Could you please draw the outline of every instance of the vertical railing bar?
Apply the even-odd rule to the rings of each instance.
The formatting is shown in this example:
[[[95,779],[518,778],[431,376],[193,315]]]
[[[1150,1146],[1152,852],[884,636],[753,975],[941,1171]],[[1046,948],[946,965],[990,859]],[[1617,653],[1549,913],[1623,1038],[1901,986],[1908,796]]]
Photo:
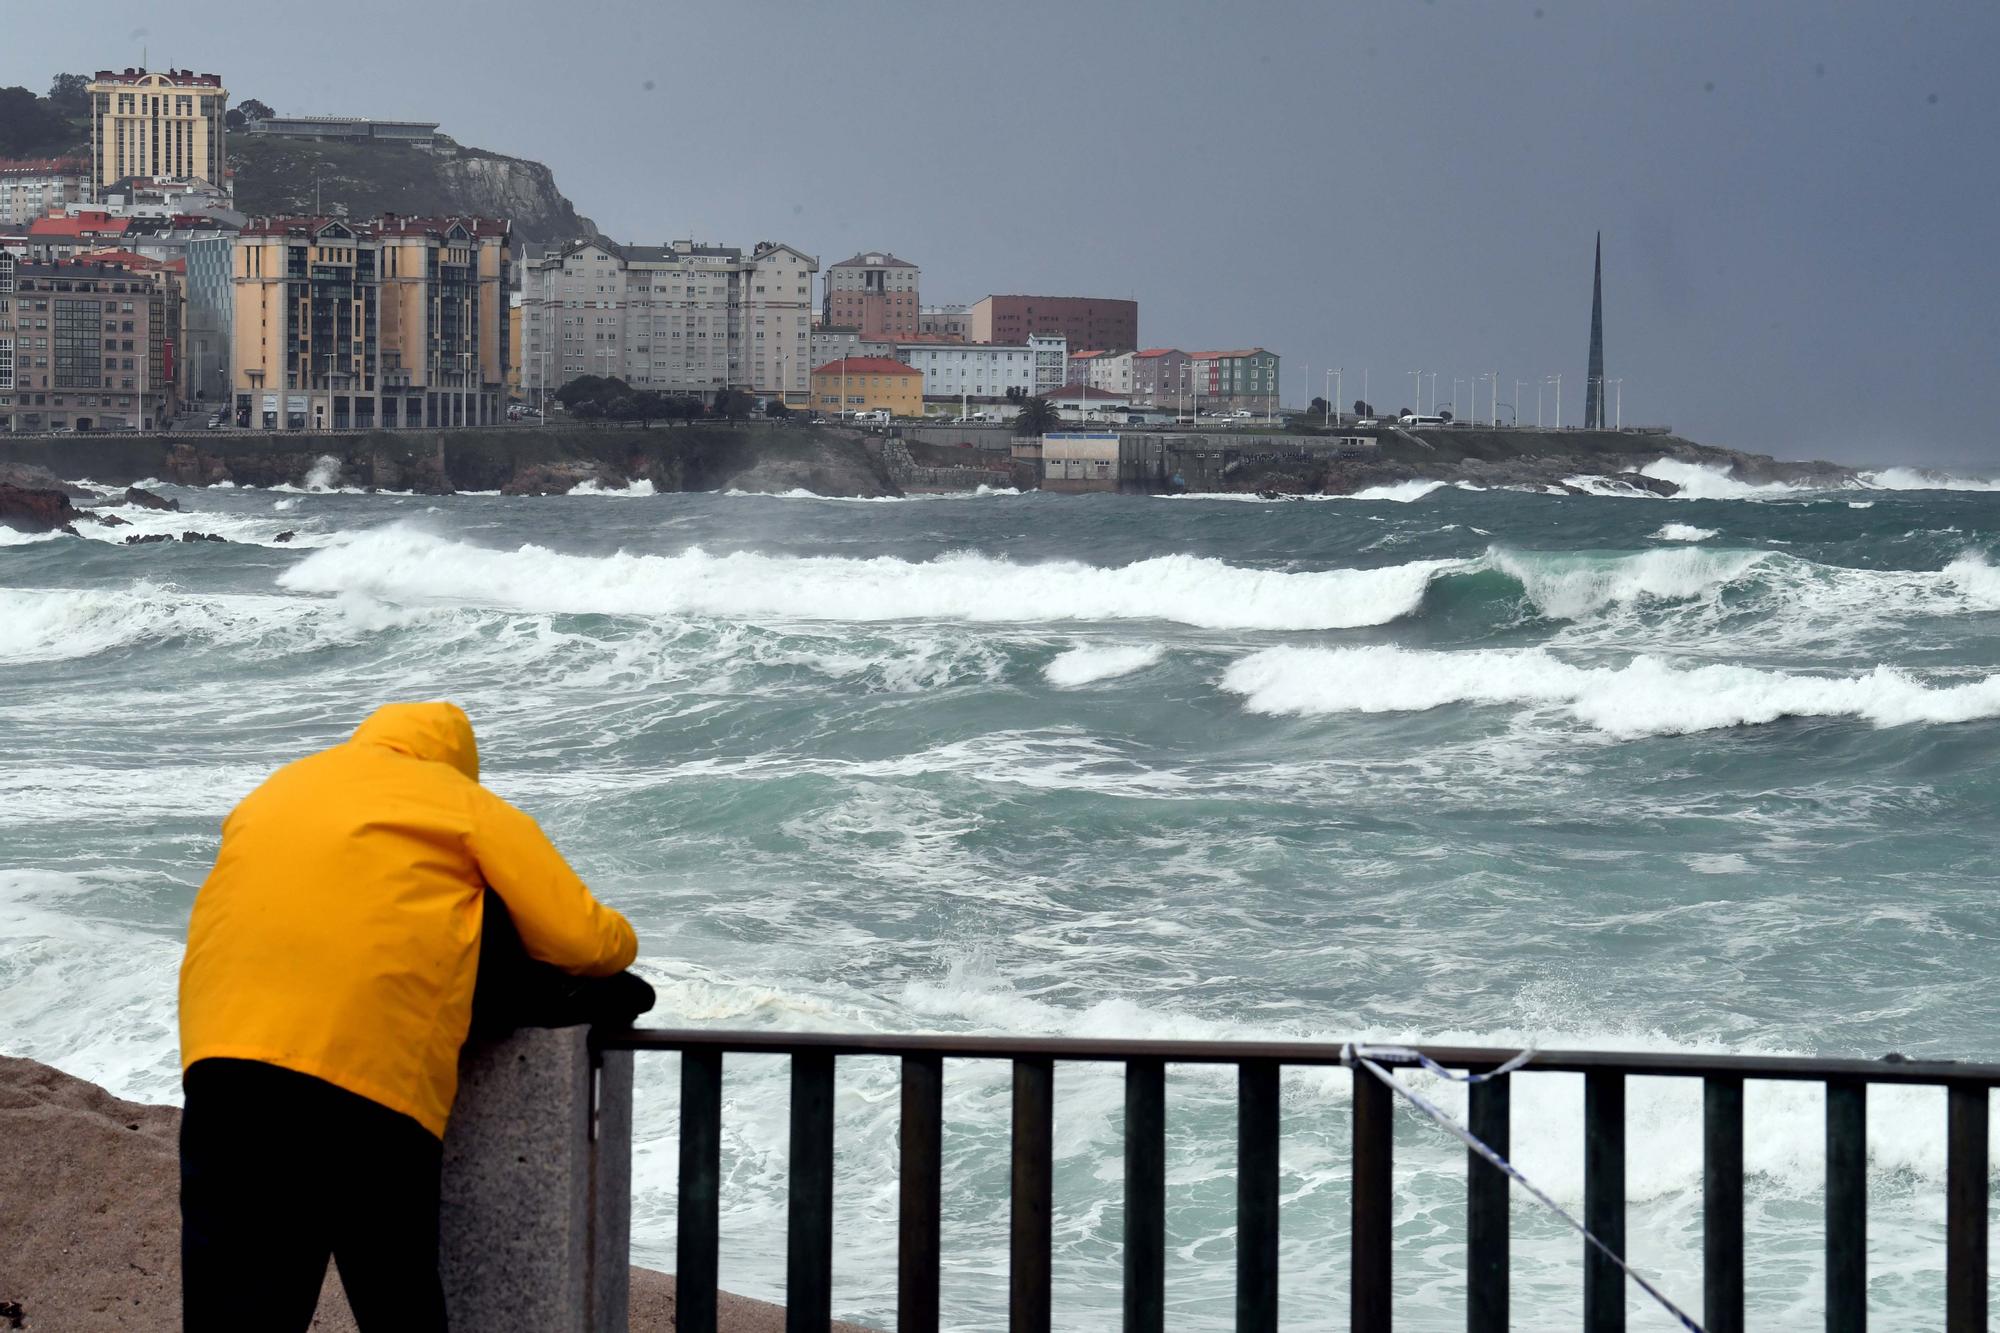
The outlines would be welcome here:
[[[1710,1075],[1704,1079],[1704,1175],[1703,1179],[1704,1333],[1742,1333],[1744,1322],[1744,1281],[1743,1078],[1739,1075]]]
[[[900,1333],[934,1333],[939,1324],[942,1096],[942,1056],[913,1053],[902,1058],[900,1141],[900,1176],[897,1326]]]
[[[1625,1256],[1626,1085],[1623,1072],[1595,1071],[1585,1074],[1585,1184],[1584,1225],[1619,1259]],[[1584,1244],[1584,1327],[1587,1333],[1623,1333],[1626,1320],[1624,1271],[1598,1248]]]
[[[715,1050],[682,1052],[676,1254],[677,1326],[687,1333],[716,1333],[717,1317],[722,1052]]]
[[[1864,1333],[1867,1326],[1866,1205],[1866,1084],[1853,1077],[1830,1078],[1826,1085],[1826,1327],[1830,1333]]]
[[[834,1134],[833,1110],[834,1056],[819,1051],[797,1051],[791,1056],[790,1179],[787,1262],[786,1327],[789,1333],[824,1333],[831,1319]]]
[[[1275,1333],[1278,1326],[1280,1086],[1278,1064],[1275,1060],[1253,1059],[1238,1064],[1237,1290],[1235,1327],[1239,1333]]]
[[[1947,1333],[1982,1333],[1987,1328],[1988,1268],[1989,1089],[1977,1083],[1948,1084],[1947,1235]]]
[[[1127,1333],[1164,1333],[1164,1062],[1157,1058],[1135,1058],[1126,1064],[1124,1294],[1124,1328]]]
[[[1013,1062],[1013,1095],[1010,1254],[1009,1326],[1013,1333],[1048,1333],[1052,1317],[1051,1286],[1052,1107],[1053,1063],[1050,1057],[1017,1057]]]
[[[1467,1333],[1506,1333],[1509,1327],[1510,1281],[1510,1181],[1503,1171],[1468,1148],[1467,1281]],[[1504,1158],[1510,1151],[1511,1115],[1510,1075],[1504,1075],[1470,1086],[1467,1130]]]
[[[1350,1329],[1387,1333],[1392,1324],[1392,1093],[1368,1070],[1358,1066],[1353,1069],[1353,1119],[1351,1227]]]

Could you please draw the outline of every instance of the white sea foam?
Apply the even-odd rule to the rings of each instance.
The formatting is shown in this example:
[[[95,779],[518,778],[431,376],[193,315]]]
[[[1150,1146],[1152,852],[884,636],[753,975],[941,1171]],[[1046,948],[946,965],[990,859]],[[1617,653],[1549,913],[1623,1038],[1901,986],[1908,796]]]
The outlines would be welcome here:
[[[322,455],[316,461],[304,478],[304,487],[309,491],[330,491],[338,485],[340,474],[340,461],[332,455]]]
[[[1678,601],[1707,597],[1745,576],[1773,557],[1763,552],[1733,552],[1686,548],[1663,548],[1632,554],[1542,553],[1495,549],[1486,556],[1491,566],[1518,580],[1539,613],[1552,619],[1577,620],[1611,606],[1647,599]]]
[[[1898,491],[1919,491],[1928,490],[1985,492],[2000,491],[2000,480],[1960,477],[1932,470],[1903,467],[1890,468],[1860,473],[1861,483],[1871,488]]]
[[[303,592],[359,592],[394,603],[451,603],[554,612],[862,622],[920,620],[1020,623],[1075,621],[1166,620],[1205,628],[1296,630],[1380,625],[1416,612],[1433,577],[1465,562],[1421,561],[1383,568],[1295,572],[1243,568],[1208,558],[1174,554],[1106,568],[1069,561],[1022,563],[975,554],[955,554],[920,563],[891,558],[784,557],[750,553],[712,554],[695,547],[678,555],[567,556],[532,544],[510,551],[471,546],[398,525],[337,538],[279,576],[281,586]]]
[[[1854,677],[1811,676],[1729,665],[1682,668],[1654,656],[1638,656],[1620,666],[1577,666],[1540,649],[1433,652],[1382,645],[1347,648],[1276,647],[1242,657],[1226,668],[1222,688],[1243,696],[1252,712],[1286,715],[1423,711],[1451,704],[1550,706],[1618,739],[1673,735],[1772,722],[1786,717],[1850,717],[1884,727],[1927,723],[1946,724],[2000,716],[2000,674],[1960,684],[1931,685],[1886,665]]]
[[[1659,499],[1659,495],[1653,491],[1620,478],[1595,475],[1575,475],[1564,478],[1564,485],[1570,486],[1594,496],[1618,498]]]
[[[1445,485],[1443,481],[1411,480],[1392,484],[1365,488],[1355,492],[1346,498],[1367,501],[1388,501],[1400,503],[1409,503],[1424,498]]]
[[[1675,522],[1666,523],[1652,535],[1657,540],[1685,542],[1702,542],[1719,535],[1719,530]]]
[[[1076,687],[1126,675],[1153,665],[1164,657],[1164,648],[1157,644],[1137,645],[1080,645],[1067,650],[1049,663],[1043,674],[1050,683],[1059,687]]]
[[[641,478],[621,487],[608,487],[589,477],[573,487],[568,495],[620,498],[639,498],[655,496],[658,492],[650,479]]]
[[[1801,494],[1804,488],[1785,483],[1754,484],[1742,481],[1720,468],[1673,459],[1661,458],[1640,468],[1641,475],[1674,483],[1679,488],[1676,499],[1770,499]]]

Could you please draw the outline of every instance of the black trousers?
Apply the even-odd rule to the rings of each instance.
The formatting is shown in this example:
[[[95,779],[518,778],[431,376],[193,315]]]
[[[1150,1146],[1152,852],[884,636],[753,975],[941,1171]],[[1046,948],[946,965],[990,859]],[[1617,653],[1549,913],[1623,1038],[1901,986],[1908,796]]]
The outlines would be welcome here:
[[[185,1333],[303,1333],[313,1319],[329,1257],[336,1265],[361,1333],[444,1333],[448,1325],[438,1271],[441,1142],[414,1119],[319,1079],[260,1062],[209,1058],[188,1068],[180,1136],[183,1316]],[[626,1026],[654,1002],[650,985],[628,973],[600,979],[576,978],[528,957],[499,898],[487,893],[473,1021],[474,1036],[493,1037],[522,1026],[565,1026],[584,1023]]]

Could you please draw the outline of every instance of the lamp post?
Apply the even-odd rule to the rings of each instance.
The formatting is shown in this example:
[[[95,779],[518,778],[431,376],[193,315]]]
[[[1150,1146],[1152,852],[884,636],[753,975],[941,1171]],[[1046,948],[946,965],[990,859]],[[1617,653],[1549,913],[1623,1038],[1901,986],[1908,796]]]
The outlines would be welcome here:
[[[1412,374],[1415,385],[1413,415],[1422,415],[1422,380],[1423,372],[1419,370],[1413,370],[1408,373]]]
[[[1544,396],[1547,380],[1537,381],[1538,394],[1537,399],[1537,429],[1541,430],[1544,426],[1543,406]]]
[[[1497,429],[1497,396],[1498,380],[1497,371],[1490,371],[1488,375],[1490,386],[1489,408],[1490,412],[1490,424]]]
[[[1557,373],[1551,379],[1553,383],[1555,396],[1554,402],[1555,406],[1555,427],[1558,431],[1562,429],[1562,419],[1561,374]]]
[[[1622,377],[1608,381],[1614,388],[1614,429],[1622,431],[1622,386],[1623,380]]]

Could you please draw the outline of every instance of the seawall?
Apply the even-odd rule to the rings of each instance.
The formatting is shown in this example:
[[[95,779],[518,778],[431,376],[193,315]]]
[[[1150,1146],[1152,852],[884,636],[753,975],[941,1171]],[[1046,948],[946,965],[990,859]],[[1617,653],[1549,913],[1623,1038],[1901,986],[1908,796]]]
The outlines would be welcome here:
[[[344,485],[439,494],[465,490],[506,490],[521,493],[560,492],[585,479],[613,486],[646,480],[662,491],[802,488],[830,495],[891,495],[899,493],[883,461],[852,431],[757,422],[667,427],[561,425],[415,432],[277,433],[224,431],[195,434],[102,434],[0,438],[0,461],[44,467],[61,478],[123,485],[151,478],[189,485],[299,485],[315,471]]]

